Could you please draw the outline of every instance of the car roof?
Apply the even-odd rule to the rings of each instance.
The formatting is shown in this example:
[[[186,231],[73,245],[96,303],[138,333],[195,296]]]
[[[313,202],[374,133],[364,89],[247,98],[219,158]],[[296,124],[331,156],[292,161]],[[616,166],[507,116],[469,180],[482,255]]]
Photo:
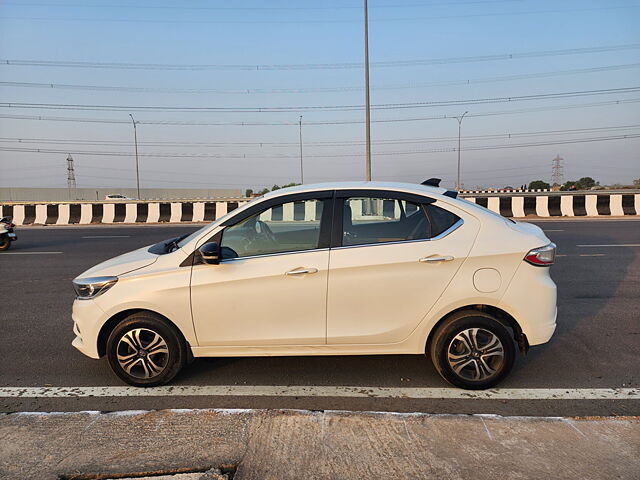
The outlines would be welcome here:
[[[313,184],[298,185],[277,190],[265,194],[263,198],[273,198],[288,194],[330,190],[344,190],[359,189],[382,190],[396,191],[420,194],[442,195],[448,190],[441,187],[426,186],[426,185],[397,182],[363,181],[349,181],[345,182],[332,182]]]

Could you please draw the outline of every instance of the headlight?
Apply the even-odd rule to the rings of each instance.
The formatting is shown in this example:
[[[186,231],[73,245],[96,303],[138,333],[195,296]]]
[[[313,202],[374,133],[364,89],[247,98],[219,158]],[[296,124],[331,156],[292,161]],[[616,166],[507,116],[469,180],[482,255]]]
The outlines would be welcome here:
[[[102,294],[112,287],[118,281],[118,277],[112,276],[106,276],[102,277],[93,277],[78,279],[76,279],[72,282],[78,299],[92,299]]]

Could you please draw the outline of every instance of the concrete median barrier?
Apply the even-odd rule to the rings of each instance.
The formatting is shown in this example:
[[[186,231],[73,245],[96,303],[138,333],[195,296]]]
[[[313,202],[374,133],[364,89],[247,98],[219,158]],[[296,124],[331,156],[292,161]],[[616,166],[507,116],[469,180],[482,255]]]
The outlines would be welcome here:
[[[68,203],[27,204],[23,203],[5,204],[0,205],[0,217],[11,216],[15,225],[65,225],[158,223],[191,223],[210,222],[222,217],[247,201],[233,199],[229,200],[191,202],[187,201],[173,202],[134,202],[102,203],[98,202],[82,203],[78,202]]]
[[[214,221],[247,202],[245,198],[206,201],[173,201],[125,202],[98,202],[6,203],[0,204],[0,216],[11,216],[16,225],[128,224],[141,223],[197,223]],[[640,215],[640,191],[631,191],[594,193],[582,192],[564,192],[560,193],[546,192],[524,192],[462,193],[461,197],[507,217],[519,218],[636,216]],[[296,212],[295,207],[282,212],[282,221],[293,220],[296,215],[312,215],[307,212]]]

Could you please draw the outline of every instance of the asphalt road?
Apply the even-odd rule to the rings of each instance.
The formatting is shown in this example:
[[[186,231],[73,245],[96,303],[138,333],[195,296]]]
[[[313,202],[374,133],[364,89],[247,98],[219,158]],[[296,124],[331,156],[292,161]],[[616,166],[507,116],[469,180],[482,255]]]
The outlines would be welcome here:
[[[559,288],[558,329],[549,344],[532,348],[526,357],[520,358],[511,376],[499,386],[508,389],[561,389],[638,388],[640,382],[640,220],[558,220],[537,222],[557,244],[559,255],[551,273]],[[18,228],[19,239],[8,252],[0,253],[0,300],[0,387],[93,387],[123,385],[111,372],[105,359],[88,359],[73,348],[70,313],[74,295],[70,280],[98,262],[139,247],[194,230],[195,226],[96,226],[92,227],[68,227]],[[0,395],[0,411],[55,411],[181,408],[299,408],[321,410],[417,411],[435,413],[490,413],[508,415],[640,415],[640,401],[637,397],[621,400],[566,399],[398,398],[381,397],[301,395],[267,395],[170,395],[154,397],[127,396],[62,398],[12,398]],[[297,357],[196,359],[172,384],[179,386],[242,386],[247,388],[275,386],[314,387],[350,386],[375,389],[379,387],[449,389],[424,356],[357,356],[353,357]]]

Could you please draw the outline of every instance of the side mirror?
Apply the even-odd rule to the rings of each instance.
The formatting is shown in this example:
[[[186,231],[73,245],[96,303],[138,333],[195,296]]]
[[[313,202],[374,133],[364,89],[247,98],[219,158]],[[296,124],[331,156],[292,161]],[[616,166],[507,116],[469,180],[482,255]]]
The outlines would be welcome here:
[[[208,242],[203,245],[198,249],[204,263],[207,264],[220,264],[220,248],[217,242]]]

